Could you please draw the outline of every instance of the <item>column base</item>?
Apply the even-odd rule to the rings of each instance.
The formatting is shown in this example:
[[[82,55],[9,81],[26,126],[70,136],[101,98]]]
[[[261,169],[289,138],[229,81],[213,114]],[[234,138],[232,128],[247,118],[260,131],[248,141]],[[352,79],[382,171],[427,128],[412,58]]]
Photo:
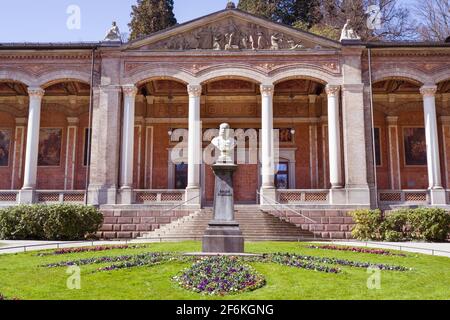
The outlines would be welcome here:
[[[134,196],[133,189],[130,187],[122,187],[120,190],[120,203],[126,205],[133,204],[134,202]]]
[[[262,187],[260,190],[260,204],[263,206],[272,205],[276,204],[277,201],[276,190],[275,188],[268,188]]]
[[[200,209],[202,206],[201,189],[199,188],[187,188],[185,192],[185,206],[186,206],[193,209]]]
[[[431,205],[446,205],[447,203],[446,191],[445,190],[441,188],[442,189],[431,189],[430,192],[430,199]]]
[[[367,188],[350,188],[346,190],[347,192],[347,203],[353,205],[357,205],[370,207],[371,205],[371,199],[370,190],[367,186]]]
[[[110,188],[95,186],[89,186],[88,191],[88,203],[89,205],[98,206],[105,204],[116,204],[117,198],[117,189],[114,187]]]
[[[330,190],[330,204],[334,205],[345,204],[347,203],[347,196],[346,198],[347,193],[345,189],[341,188],[333,188],[331,189]]]
[[[203,242],[202,247],[204,253],[244,253],[244,238],[237,222],[235,221],[226,222],[216,221],[211,221],[203,237]]]
[[[37,199],[36,198],[36,190],[32,188],[28,188],[24,189],[21,189],[19,192],[19,196],[18,203],[21,204],[31,204],[36,203]]]

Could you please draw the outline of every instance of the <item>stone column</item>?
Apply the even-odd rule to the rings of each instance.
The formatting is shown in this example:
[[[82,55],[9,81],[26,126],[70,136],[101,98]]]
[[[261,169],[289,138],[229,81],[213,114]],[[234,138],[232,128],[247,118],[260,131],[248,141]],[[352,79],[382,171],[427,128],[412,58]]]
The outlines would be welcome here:
[[[328,101],[328,135],[330,180],[332,189],[343,189],[342,168],[341,134],[340,123],[339,102],[340,86],[327,85],[326,90]]]
[[[123,92],[124,108],[123,115],[122,138],[121,161],[121,203],[124,204],[131,204],[133,201],[132,193],[133,185],[133,172],[134,150],[135,117],[135,100],[137,92],[137,88],[133,85],[126,85],[122,87]]]
[[[274,157],[275,153],[274,146],[273,119],[273,105],[274,85],[261,85],[260,89],[262,101],[261,106],[261,167],[262,184],[261,191],[262,196],[260,200],[260,204],[266,204],[267,200],[274,201],[276,200],[276,192],[274,182],[274,173],[275,169],[274,167],[275,161]]]
[[[19,202],[25,204],[29,204],[35,201],[34,197],[35,193],[37,173],[38,154],[40,125],[40,120],[42,99],[44,95],[44,91],[41,87],[32,88],[28,88],[29,100],[29,110],[26,149],[24,177],[24,184],[19,196]]]
[[[439,205],[446,204],[445,190],[442,187],[440,162],[439,153],[439,145],[437,129],[437,123],[436,110],[435,95],[437,90],[437,86],[424,86],[419,90],[423,96],[424,106],[425,129],[427,150],[427,163],[429,184],[429,188],[431,196],[431,205]]]
[[[188,185],[186,191],[186,197],[187,205],[199,207],[201,205],[200,170],[202,159],[201,118],[200,114],[201,110],[200,105],[201,103],[202,85],[188,85],[187,89],[189,96],[189,118],[188,149]]]
[[[92,133],[91,154],[90,175],[88,199],[89,204],[95,205],[110,204],[116,204],[117,200],[118,175],[119,169],[120,133],[120,101],[121,87],[114,85],[107,85],[94,88],[94,95],[92,121]]]
[[[65,181],[65,190],[74,190],[75,174],[75,167],[77,144],[77,135],[79,122],[79,118],[72,117],[67,118],[68,125],[67,132],[66,155]]]
[[[372,125],[365,121],[364,90],[364,84],[346,84],[342,87],[343,95],[343,123],[345,172],[345,179],[346,202],[350,204],[362,206],[369,206],[371,201],[370,192],[368,182],[368,170],[370,170],[367,165],[366,132],[366,125]]]

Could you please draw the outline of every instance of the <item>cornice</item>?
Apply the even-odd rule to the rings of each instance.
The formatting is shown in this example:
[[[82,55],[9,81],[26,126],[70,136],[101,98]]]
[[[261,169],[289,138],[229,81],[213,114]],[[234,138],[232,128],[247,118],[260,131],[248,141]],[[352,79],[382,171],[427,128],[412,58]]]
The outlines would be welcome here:
[[[450,56],[450,48],[391,48],[387,49],[383,48],[384,49],[371,49],[371,55],[377,57],[383,57],[402,56],[400,57],[409,56],[417,57],[430,56]],[[364,58],[368,56],[368,50],[365,50],[363,54]]]
[[[11,52],[5,53],[1,52],[0,55],[0,61],[5,60],[86,60],[90,61],[92,59],[92,55],[89,53],[63,53],[57,52],[35,53],[22,53],[24,52],[17,53]],[[101,56],[98,54],[96,54],[96,58],[99,58]]]

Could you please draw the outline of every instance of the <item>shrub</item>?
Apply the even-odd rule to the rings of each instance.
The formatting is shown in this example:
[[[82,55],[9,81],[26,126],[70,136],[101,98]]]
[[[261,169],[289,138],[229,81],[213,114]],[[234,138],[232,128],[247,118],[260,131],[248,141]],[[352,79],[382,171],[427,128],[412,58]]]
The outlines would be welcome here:
[[[385,230],[384,239],[385,241],[394,242],[399,242],[405,240],[404,235],[402,232],[391,230],[387,230],[386,232]]]
[[[379,210],[357,210],[350,213],[353,218],[355,225],[352,230],[353,237],[358,239],[365,240],[378,240],[382,238],[382,236],[380,232],[380,228],[383,221],[382,216],[382,212]]]
[[[384,220],[382,223],[380,228],[381,238],[388,241],[400,241],[405,240],[409,238],[408,221],[408,217],[409,213],[408,210],[398,210],[400,211],[395,211],[386,215]]]
[[[103,216],[96,208],[88,206],[59,204],[57,205],[24,205],[7,208],[0,211],[0,239],[17,240],[78,240],[83,239],[86,235],[91,234],[99,230],[103,222]]]
[[[359,210],[351,213],[354,219],[356,224],[351,234],[356,238],[362,240],[380,240],[394,241],[413,240],[436,241],[445,241],[450,231],[450,216],[448,212],[442,209],[428,208],[421,208],[417,209],[407,209],[395,211],[388,214],[383,218],[379,210],[372,211],[368,210]]]
[[[411,237],[416,240],[435,241],[445,241],[450,231],[450,216],[447,211],[441,209],[419,208],[410,212],[408,216],[408,222],[411,227]]]

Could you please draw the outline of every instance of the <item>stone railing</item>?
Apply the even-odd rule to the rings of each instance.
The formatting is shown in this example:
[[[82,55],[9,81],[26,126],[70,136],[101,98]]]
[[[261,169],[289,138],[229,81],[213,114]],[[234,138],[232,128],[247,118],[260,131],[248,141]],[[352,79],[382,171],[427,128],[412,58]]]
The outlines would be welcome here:
[[[7,204],[5,205],[12,204],[16,204],[18,200],[18,196],[19,192],[18,190],[1,190],[0,193],[0,204]]]
[[[277,190],[277,197],[276,201],[281,204],[329,204],[329,190]]]
[[[40,190],[36,192],[35,203],[47,203],[49,204],[54,203],[66,203],[83,204],[85,201],[85,190],[70,191],[48,190]],[[0,205],[13,205],[19,203],[19,190],[2,190],[0,193]]]
[[[47,204],[55,203],[64,203],[83,204],[85,201],[85,190],[74,190],[76,191],[68,190],[63,191],[45,190],[36,191],[36,203],[49,203]]]
[[[421,205],[429,203],[429,194],[427,190],[378,190],[378,197],[379,203],[384,204],[414,204]]]
[[[185,190],[134,190],[134,198],[136,204],[177,204],[185,202]]]

